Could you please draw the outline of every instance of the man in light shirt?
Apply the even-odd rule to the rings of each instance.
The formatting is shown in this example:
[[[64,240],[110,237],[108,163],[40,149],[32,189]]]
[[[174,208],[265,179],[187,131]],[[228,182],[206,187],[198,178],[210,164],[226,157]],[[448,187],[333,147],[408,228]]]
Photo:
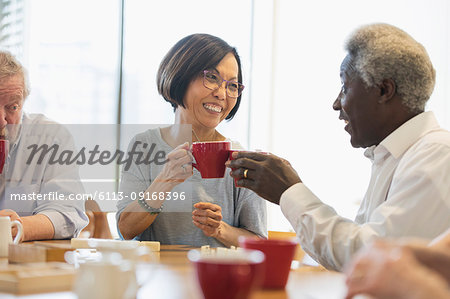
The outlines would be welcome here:
[[[69,195],[82,194],[84,189],[80,181],[77,165],[73,162],[64,165],[48,163],[51,154],[39,161],[40,156],[30,157],[30,146],[38,146],[45,145],[50,147],[56,144],[61,150],[74,151],[74,146],[72,136],[64,127],[48,119],[40,114],[26,114],[22,109],[25,100],[29,93],[29,89],[25,71],[21,64],[8,52],[0,51],[0,130],[6,132],[6,136],[1,137],[9,141],[9,154],[0,177],[0,216],[9,216],[11,220],[17,220],[23,224],[23,230],[22,241],[46,239],[62,239],[76,236],[89,221],[84,211],[84,201],[68,200]],[[11,233],[14,237],[17,232],[15,226]]]
[[[372,171],[370,183],[355,220],[351,221],[338,215],[333,208],[325,204],[304,185],[296,172],[287,161],[273,155],[240,152],[234,154],[237,159],[230,162],[228,166],[235,169],[231,174],[241,186],[251,189],[268,200],[281,206],[281,210],[295,230],[305,251],[327,268],[339,270],[351,259],[355,252],[376,237],[418,237],[430,240],[450,228],[450,133],[439,126],[432,112],[424,112],[426,104],[433,90],[435,82],[435,71],[424,47],[405,32],[393,26],[385,24],[374,24],[359,28],[351,35],[346,44],[347,55],[342,63],[340,72],[342,88],[332,108],[339,112],[339,118],[346,122],[345,130],[350,134],[352,146],[366,148],[365,156],[372,161]]]

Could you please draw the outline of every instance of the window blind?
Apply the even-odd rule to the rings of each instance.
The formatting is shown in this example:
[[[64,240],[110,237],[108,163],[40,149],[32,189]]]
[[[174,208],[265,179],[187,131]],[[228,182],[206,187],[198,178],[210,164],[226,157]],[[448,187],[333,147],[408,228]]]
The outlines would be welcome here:
[[[24,31],[24,7],[25,5],[24,0],[0,0],[0,48],[8,50],[12,52],[20,61],[23,57]]]

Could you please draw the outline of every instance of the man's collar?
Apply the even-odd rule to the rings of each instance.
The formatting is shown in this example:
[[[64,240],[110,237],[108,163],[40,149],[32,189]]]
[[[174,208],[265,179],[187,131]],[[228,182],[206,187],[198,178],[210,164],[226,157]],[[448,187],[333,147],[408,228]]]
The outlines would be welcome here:
[[[364,151],[364,155],[365,157],[371,159],[369,160],[374,161],[374,151],[376,147],[375,145],[370,147],[369,147]]]
[[[396,159],[405,153],[404,152],[419,139],[431,131],[440,128],[438,123],[433,113],[434,112],[424,112],[412,118],[398,128],[389,135],[377,146],[373,146],[366,149],[364,155],[373,161],[378,152],[382,153],[384,148],[386,150]]]

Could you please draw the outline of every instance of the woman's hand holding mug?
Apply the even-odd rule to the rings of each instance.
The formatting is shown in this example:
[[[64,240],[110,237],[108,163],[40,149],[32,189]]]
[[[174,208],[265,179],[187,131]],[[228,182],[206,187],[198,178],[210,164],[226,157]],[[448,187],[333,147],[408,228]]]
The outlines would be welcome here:
[[[164,182],[170,182],[176,185],[183,182],[192,175],[192,156],[189,151],[189,143],[187,142],[180,145],[170,152],[167,156],[164,167],[160,174],[156,177],[155,181]]]

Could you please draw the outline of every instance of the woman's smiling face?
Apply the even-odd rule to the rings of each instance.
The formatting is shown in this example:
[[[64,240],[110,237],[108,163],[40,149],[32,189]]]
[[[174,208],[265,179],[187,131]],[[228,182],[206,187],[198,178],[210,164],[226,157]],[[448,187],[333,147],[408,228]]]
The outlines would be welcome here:
[[[178,109],[182,119],[195,127],[200,126],[200,127],[215,128],[230,112],[236,104],[238,98],[232,98],[227,96],[226,87],[226,82],[223,82],[219,89],[213,90],[206,88],[203,83],[203,73],[190,83],[183,100],[186,108],[179,106]],[[215,68],[209,71],[215,72],[227,81],[237,81],[239,68],[235,57],[232,53],[228,53]]]

